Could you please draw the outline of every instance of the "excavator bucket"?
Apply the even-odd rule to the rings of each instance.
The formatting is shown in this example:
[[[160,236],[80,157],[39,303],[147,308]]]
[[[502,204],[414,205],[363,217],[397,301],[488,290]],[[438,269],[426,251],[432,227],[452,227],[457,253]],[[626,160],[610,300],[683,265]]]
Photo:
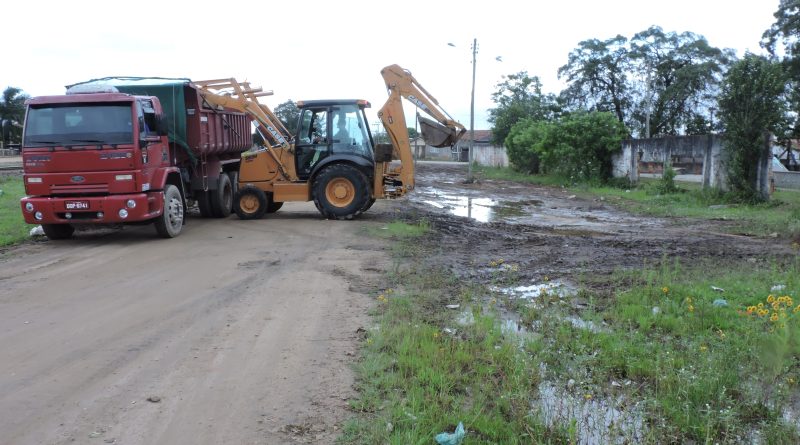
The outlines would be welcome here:
[[[435,147],[451,147],[457,142],[463,132],[459,132],[455,129],[443,125],[433,120],[420,116],[419,121],[422,136],[426,144]]]

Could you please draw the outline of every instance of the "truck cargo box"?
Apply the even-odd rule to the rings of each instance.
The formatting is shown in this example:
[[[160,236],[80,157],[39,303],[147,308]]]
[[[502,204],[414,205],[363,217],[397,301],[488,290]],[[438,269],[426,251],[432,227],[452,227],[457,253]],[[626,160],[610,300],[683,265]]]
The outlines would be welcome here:
[[[245,114],[234,110],[215,108],[205,101],[188,79],[143,78],[132,77],[115,77],[91,80],[78,85],[112,85],[120,92],[140,96],[157,96],[163,108],[169,130],[169,141],[184,148],[190,158],[198,158],[211,155],[220,158],[232,158],[249,149],[252,145],[251,132],[251,118]]]

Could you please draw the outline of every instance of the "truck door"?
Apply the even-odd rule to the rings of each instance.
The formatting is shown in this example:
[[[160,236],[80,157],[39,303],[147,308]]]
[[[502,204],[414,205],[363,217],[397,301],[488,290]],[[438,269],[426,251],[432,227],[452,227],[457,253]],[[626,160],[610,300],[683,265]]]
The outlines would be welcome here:
[[[308,178],[315,165],[330,154],[331,138],[328,108],[309,108],[302,110],[299,127],[295,144],[295,152],[298,177],[304,180]]]

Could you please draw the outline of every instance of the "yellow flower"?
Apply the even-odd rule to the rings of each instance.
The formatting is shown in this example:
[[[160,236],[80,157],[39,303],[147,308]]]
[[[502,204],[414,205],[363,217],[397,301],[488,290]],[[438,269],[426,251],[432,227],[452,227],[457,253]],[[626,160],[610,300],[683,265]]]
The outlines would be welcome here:
[[[761,309],[759,312],[759,315],[763,317],[769,314],[769,310],[765,309]]]
[[[721,330],[716,331],[721,339],[725,339],[726,338],[726,334]]]
[[[770,321],[774,322],[778,320],[778,318],[779,318],[777,313],[773,313],[770,318]]]
[[[665,286],[666,287],[662,287],[662,291],[665,295],[666,294],[669,292],[669,288]]]
[[[372,344],[373,340],[370,338],[369,337],[366,341],[367,344]]]
[[[594,397],[590,394],[585,394],[584,398],[587,400],[590,400]]]
[[[747,308],[747,314],[751,314],[756,311],[756,307],[754,306],[750,306],[748,307]]]
[[[548,282],[550,280],[548,276],[545,276],[543,280],[543,281]]]
[[[800,312],[800,305],[799,305],[792,311],[795,313]]]
[[[691,304],[693,300],[692,299],[691,297],[687,297],[685,300],[686,303]]]
[[[491,306],[492,305],[496,304],[497,301],[496,298],[492,298],[490,301]]]
[[[701,353],[702,352],[706,352],[708,348],[706,345],[700,345],[699,349]]]
[[[760,301],[757,305],[758,309],[762,309],[764,306],[765,305],[761,302]]]
[[[768,295],[767,300],[768,303],[773,303],[775,300],[775,298],[772,294]]]
[[[434,332],[433,335],[434,338],[438,338],[440,337],[440,333],[438,332]]]
[[[788,377],[787,379],[787,383],[791,385],[795,384],[795,379],[792,377]]]
[[[694,306],[690,304],[687,309],[688,309],[689,312],[693,312],[694,310]]]

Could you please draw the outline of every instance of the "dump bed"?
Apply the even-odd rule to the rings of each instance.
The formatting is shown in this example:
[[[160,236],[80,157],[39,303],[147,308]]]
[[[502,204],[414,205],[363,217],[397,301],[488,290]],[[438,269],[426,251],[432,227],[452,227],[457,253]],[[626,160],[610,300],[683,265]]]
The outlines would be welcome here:
[[[189,157],[213,156],[222,158],[235,157],[252,146],[251,131],[251,118],[245,114],[238,111],[213,107],[201,97],[197,88],[192,85],[189,79],[140,78],[136,77],[117,77],[92,80],[83,84],[113,85],[120,92],[140,96],[158,96],[168,123],[170,141],[184,148]]]

